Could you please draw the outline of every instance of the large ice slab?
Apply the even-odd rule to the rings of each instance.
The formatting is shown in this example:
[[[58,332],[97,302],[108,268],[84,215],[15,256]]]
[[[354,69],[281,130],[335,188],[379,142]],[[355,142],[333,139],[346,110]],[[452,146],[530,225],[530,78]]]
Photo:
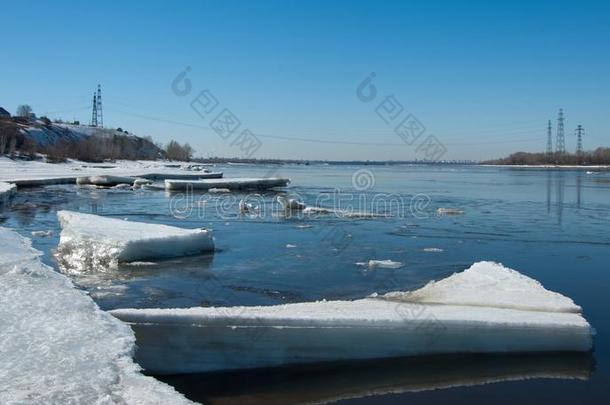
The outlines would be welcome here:
[[[210,232],[204,229],[186,229],[163,225],[136,222],[68,211],[58,211],[58,216],[62,230],[56,255],[62,271],[70,273],[80,273],[90,271],[109,271],[117,269],[118,263],[170,258],[204,253],[214,251],[214,243]]]
[[[67,277],[54,271],[39,261],[40,252],[32,249],[30,241],[5,228],[0,228],[0,365],[0,403],[57,404],[64,403],[81,404],[108,404],[115,403],[138,404],[185,404],[190,402],[172,388],[140,373],[140,367],[133,362],[131,357],[135,348],[135,338],[130,328],[105,312],[101,311],[89,297],[75,288]]]
[[[165,184],[166,190],[185,190],[189,188],[207,190],[211,188],[224,188],[233,190],[250,189],[267,189],[277,187],[286,187],[290,182],[290,180],[286,178],[226,178],[222,179],[209,179],[196,181],[182,180],[165,180]]]
[[[6,203],[10,198],[16,191],[16,186],[13,184],[2,182],[0,182],[0,206]]]
[[[112,311],[113,315],[131,324],[136,333],[139,350],[136,355],[139,363],[151,373],[181,373],[277,366],[293,364],[455,353],[583,352],[592,349],[592,329],[586,320],[565,300],[558,300],[558,294],[547,291],[534,280],[499,265],[482,263],[462,273],[466,277],[471,273],[487,273],[496,282],[487,287],[486,294],[495,288],[507,300],[510,289],[502,280],[514,284],[516,278],[521,280],[514,301],[524,298],[526,288],[535,297],[536,310],[525,307],[490,304],[475,300],[473,305],[453,302],[446,296],[449,303],[424,303],[398,300],[397,295],[377,296],[351,301],[326,301],[270,306],[248,307],[169,309],[121,309]],[[447,283],[456,283],[458,295],[464,296],[459,284],[462,280],[449,277]]]
[[[152,180],[165,180],[167,179],[184,180],[214,179],[221,178],[223,177],[223,172],[199,172],[195,174],[185,174],[163,173],[154,173],[146,174],[140,177]]]
[[[76,184],[81,185],[92,185],[104,187],[110,187],[115,186],[121,184],[133,184],[136,178],[132,177],[121,176],[101,175],[96,176],[88,176],[78,177],[76,180]]]

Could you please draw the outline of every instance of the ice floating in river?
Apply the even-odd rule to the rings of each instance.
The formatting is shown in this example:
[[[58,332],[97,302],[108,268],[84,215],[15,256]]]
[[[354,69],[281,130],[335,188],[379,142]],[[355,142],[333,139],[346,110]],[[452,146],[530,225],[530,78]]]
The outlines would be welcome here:
[[[359,219],[357,218],[366,219],[383,217],[387,217],[386,215],[369,212],[355,211],[334,209],[321,207],[307,206],[301,211],[306,215],[334,215],[340,218],[344,218]]]
[[[127,221],[88,214],[60,210],[57,214],[62,228],[59,245],[56,254],[62,271],[73,273],[81,273],[89,271],[108,271],[115,270],[120,262],[146,261],[156,259],[162,259],[203,253],[213,251],[214,243],[209,231],[202,229],[185,229],[162,225]]]
[[[135,179],[133,183],[133,188],[136,189],[140,189],[146,186],[153,184],[153,181],[148,179],[140,178],[136,179]]]
[[[426,252],[443,252],[444,250],[440,248],[431,247],[429,248],[424,248],[423,251]]]
[[[290,199],[283,196],[279,194],[276,198],[276,199],[280,204],[285,211],[300,210],[302,210],[306,208],[306,204],[295,199]]]
[[[31,232],[32,236],[37,237],[48,237],[53,235],[53,231],[52,230],[48,230],[46,231],[33,231]]]
[[[396,269],[402,267],[403,263],[390,260],[370,260],[367,262],[356,262],[355,264],[358,266],[367,267],[370,269],[379,268]]]
[[[172,388],[152,378],[139,374],[140,367],[134,363],[131,357],[135,349],[135,337],[130,328],[100,309],[86,294],[75,288],[67,277],[42,264],[39,258],[41,253],[31,248],[30,241],[7,229],[0,227],[0,355],[1,359],[0,384],[0,404],[143,404],[147,403],[164,404],[186,404],[190,402]]]
[[[16,186],[13,184],[8,183],[0,182],[0,206],[6,203],[7,203],[10,198],[16,191]]]
[[[450,208],[438,208],[437,211],[437,215],[441,216],[450,215],[463,215],[464,213],[464,211],[462,210]]]
[[[240,200],[239,205],[239,210],[240,214],[243,214],[254,213],[258,211],[258,207],[253,205],[253,204],[245,202],[244,200]]]
[[[209,194],[210,193],[213,194],[230,193],[231,191],[230,189],[226,188],[211,188],[207,190]]]
[[[397,269],[403,266],[403,263],[390,260],[369,260],[368,262],[368,266],[370,269],[377,268]]]
[[[224,188],[232,190],[251,189],[267,189],[277,187],[286,187],[290,182],[290,180],[285,178],[222,178],[224,179],[187,180],[165,180],[165,184],[166,190],[185,190],[189,188],[196,189],[208,190],[212,188]]]
[[[76,181],[77,185],[92,185],[104,187],[112,187],[117,186],[121,184],[133,184],[136,179],[133,177],[116,176],[106,175],[100,176],[93,176],[79,177]]]
[[[273,306],[175,309],[121,309],[112,311],[113,315],[130,324],[136,333],[138,348],[136,359],[148,372],[162,374],[198,372],[227,369],[239,369],[334,361],[456,353],[586,352],[592,349],[592,328],[580,313],[580,308],[568,298],[545,289],[536,281],[495,263],[481,261],[465,271],[412,292],[400,292],[351,301],[324,301]]]

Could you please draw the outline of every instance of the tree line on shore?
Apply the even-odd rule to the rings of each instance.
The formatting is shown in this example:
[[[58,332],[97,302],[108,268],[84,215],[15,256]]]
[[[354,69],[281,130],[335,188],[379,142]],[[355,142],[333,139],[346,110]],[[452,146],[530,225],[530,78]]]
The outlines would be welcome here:
[[[498,159],[490,160],[481,163],[485,164],[512,165],[610,165],[610,148],[600,147],[592,151],[588,151],[580,153],[536,153],[520,152],[514,153],[507,157]]]

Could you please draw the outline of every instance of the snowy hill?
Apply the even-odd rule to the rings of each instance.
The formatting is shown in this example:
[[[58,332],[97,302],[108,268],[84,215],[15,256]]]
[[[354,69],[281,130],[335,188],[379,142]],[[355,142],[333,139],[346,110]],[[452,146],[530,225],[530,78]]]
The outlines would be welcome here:
[[[151,139],[137,136],[120,130],[62,123],[52,123],[47,120],[28,121],[20,119],[3,119],[0,128],[0,135],[3,139],[0,154],[18,150],[28,153],[58,154],[64,157],[77,158],[88,160],[107,159],[155,159],[163,156],[163,152],[155,145]]]

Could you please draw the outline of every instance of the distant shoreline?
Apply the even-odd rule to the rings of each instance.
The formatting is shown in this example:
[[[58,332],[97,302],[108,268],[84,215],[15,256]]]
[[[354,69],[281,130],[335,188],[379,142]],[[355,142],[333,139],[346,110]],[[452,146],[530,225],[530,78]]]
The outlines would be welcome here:
[[[484,164],[482,163],[477,166],[492,167],[500,167],[523,168],[527,168],[550,169],[584,169],[582,170],[591,169],[597,169],[610,170],[610,165],[551,165],[547,164],[535,165],[508,164]]]

